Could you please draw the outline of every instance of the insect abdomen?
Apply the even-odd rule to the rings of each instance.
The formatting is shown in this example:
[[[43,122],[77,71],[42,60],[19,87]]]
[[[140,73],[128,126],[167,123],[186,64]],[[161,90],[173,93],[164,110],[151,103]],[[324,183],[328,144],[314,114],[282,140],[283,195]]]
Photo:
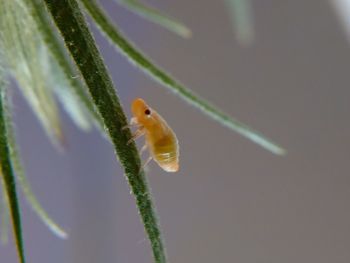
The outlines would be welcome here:
[[[155,161],[165,170],[170,172],[174,172],[178,170],[178,146],[177,142],[176,137],[171,134],[168,135],[170,136],[167,136],[158,141],[155,142],[151,148],[152,150],[152,154]]]

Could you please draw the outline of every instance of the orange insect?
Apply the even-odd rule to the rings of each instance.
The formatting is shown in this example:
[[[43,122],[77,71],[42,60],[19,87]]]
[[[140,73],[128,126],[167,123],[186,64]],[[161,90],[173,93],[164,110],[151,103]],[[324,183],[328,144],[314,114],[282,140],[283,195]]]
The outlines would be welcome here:
[[[136,139],[144,135],[145,135],[146,142],[141,151],[141,155],[148,147],[150,154],[150,156],[143,166],[147,165],[153,158],[161,168],[168,172],[176,172],[179,168],[179,150],[178,141],[175,134],[162,117],[154,110],[148,106],[144,100],[140,98],[136,98],[132,103],[131,110],[134,117],[132,118],[129,126],[137,126],[138,129],[135,131],[131,140]]]

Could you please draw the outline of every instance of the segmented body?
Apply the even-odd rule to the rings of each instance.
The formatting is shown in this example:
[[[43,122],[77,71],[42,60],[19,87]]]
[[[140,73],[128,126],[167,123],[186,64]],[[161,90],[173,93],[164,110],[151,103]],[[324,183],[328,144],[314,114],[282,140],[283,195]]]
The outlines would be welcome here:
[[[152,109],[146,104],[144,100],[138,98],[133,101],[132,106],[132,112],[135,117],[131,121],[139,127],[135,134],[135,137],[145,134],[146,145],[149,150],[151,156],[157,163],[163,169],[168,172],[174,172],[178,171],[179,167],[179,150],[178,141],[175,134],[166,122],[157,112]]]

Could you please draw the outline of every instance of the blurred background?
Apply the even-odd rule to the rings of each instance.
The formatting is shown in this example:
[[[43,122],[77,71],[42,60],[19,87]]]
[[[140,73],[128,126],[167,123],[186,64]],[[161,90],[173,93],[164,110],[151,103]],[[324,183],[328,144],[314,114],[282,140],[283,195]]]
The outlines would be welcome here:
[[[246,263],[287,263],[304,262],[311,263],[350,263],[350,178],[349,157],[350,123],[349,118],[350,102],[350,52],[348,39],[342,23],[347,16],[343,8],[335,5],[346,1],[251,1],[255,31],[254,40],[248,47],[242,46],[235,36],[225,1],[146,1],[188,25],[194,34],[191,39],[185,40],[142,19],[109,0],[101,1],[112,18],[135,43],[150,57],[188,87],[226,112],[273,139],[289,151],[285,157],[276,156],[214,122],[150,79],[120,56],[93,26],[95,36],[116,85],[120,97],[130,117],[129,105],[134,97],[142,97],[165,118],[177,134],[181,149],[181,169],[177,174],[167,174],[153,163],[149,165],[148,176],[157,208],[170,263],[190,262],[195,263],[229,262]],[[65,153],[57,153],[20,93],[16,90],[14,95],[15,115],[23,161],[30,181],[37,196],[52,217],[69,232],[70,238],[65,241],[56,238],[37,217],[22,196],[21,203],[26,250],[28,262],[77,263],[115,262],[120,263],[152,263],[151,249],[147,240],[132,196],[119,164],[115,159],[111,144],[96,131],[86,134],[78,130],[63,110],[62,117],[68,146]],[[12,239],[8,245],[0,247],[1,262],[7,263],[18,262]]]

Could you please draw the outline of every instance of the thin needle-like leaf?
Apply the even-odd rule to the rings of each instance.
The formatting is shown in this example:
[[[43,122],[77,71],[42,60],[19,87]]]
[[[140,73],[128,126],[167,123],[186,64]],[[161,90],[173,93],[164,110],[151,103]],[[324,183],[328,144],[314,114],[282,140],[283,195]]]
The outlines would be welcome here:
[[[135,143],[127,144],[131,137],[130,129],[122,130],[127,124],[127,120],[116,93],[111,79],[93,38],[89,30],[76,0],[44,0],[52,17],[63,38],[65,43],[79,70],[87,86],[91,96],[103,120],[108,134],[114,145],[116,153],[124,169],[125,174],[135,198],[146,231],[152,246],[154,258],[157,263],[166,263],[166,258],[165,251],[161,237],[160,230],[147,181],[143,171],[140,173],[141,164],[140,159]]]
[[[119,0],[118,2],[136,14],[143,17],[148,20],[169,30],[185,38],[189,38],[192,34],[190,29],[181,23],[170,17],[162,13],[158,10],[154,8],[147,6],[139,1],[137,0]]]
[[[62,100],[66,108],[74,118],[78,124],[87,121],[85,118],[81,121],[81,116],[76,118],[78,109],[77,106],[84,105],[100,130],[103,130],[103,123],[92,102],[88,95],[86,94],[85,89],[77,76],[76,71],[72,68],[63,48],[56,35],[55,31],[47,17],[43,1],[27,0],[23,0],[32,17],[36,21],[36,26],[42,35],[50,53],[55,60],[55,63],[51,62],[57,68],[55,64],[60,67],[63,77],[61,78],[66,82],[55,89],[59,96]],[[84,124],[81,124],[80,127],[84,127]],[[67,87],[64,86],[68,83]]]
[[[10,215],[9,214],[9,207],[8,198],[6,193],[5,186],[3,180],[3,178],[1,178],[1,184],[3,187],[2,193],[2,197],[0,201],[0,208],[1,226],[1,230],[0,228],[1,234],[1,243],[3,244],[7,244],[8,240],[8,232]]]
[[[164,86],[168,88],[183,99],[201,110],[205,114],[225,126],[247,138],[275,154],[282,155],[286,152],[284,149],[261,134],[244,124],[221,111],[174,79],[167,73],[162,70],[157,66],[140,51],[129,41],[122,34],[108,18],[98,4],[93,0],[80,0],[99,27],[101,31],[105,33],[108,38],[114,43],[116,48],[138,67]]]
[[[26,198],[32,207],[39,217],[48,228],[57,236],[63,239],[67,238],[67,233],[50,218],[50,217],[40,204],[32,190],[29,182],[26,176],[23,168],[21,162],[18,152],[17,145],[15,139],[15,132],[12,126],[13,119],[9,109],[7,110],[5,122],[8,134],[8,143],[12,165],[16,174],[17,181],[22,189]],[[8,109],[10,106],[5,108]]]
[[[7,244],[8,240],[8,236],[10,219],[10,211],[9,202],[7,194],[5,187],[5,183],[0,169],[0,184],[2,188],[1,194],[0,207],[0,213],[1,227],[0,231],[1,231],[0,237],[2,245],[3,244]],[[2,64],[4,63],[3,58],[2,60],[3,55],[1,49],[0,52],[0,88],[4,89],[8,87],[8,83],[6,77],[5,79],[5,74],[4,69]]]
[[[51,82],[52,74],[50,74],[48,65],[49,61],[47,51],[40,40],[36,33],[33,21],[24,7],[22,2],[18,1],[0,1],[0,9],[2,13],[0,20],[1,36],[0,34],[1,61],[7,65],[7,74],[12,74],[16,78],[27,98],[42,122],[47,132],[53,140],[58,137],[62,139],[57,109],[52,96],[52,92],[47,86]],[[11,115],[8,110],[5,115],[8,119],[5,119],[6,129],[8,132],[8,141],[11,161],[19,182],[27,199],[32,206],[34,210],[46,225],[58,236],[62,238],[66,237],[66,233],[56,224],[48,216],[35,197],[26,178],[17,153],[15,140],[11,122],[12,122]]]
[[[232,25],[235,29],[236,36],[238,41],[243,45],[247,45],[251,44],[254,40],[254,34],[253,17],[252,13],[251,0],[226,0],[231,21]]]
[[[6,97],[6,89],[0,77],[0,160],[1,174],[3,178],[6,192],[9,201],[10,213],[11,216],[13,229],[19,257],[21,263],[25,263],[24,245],[23,243],[22,230],[20,210],[17,196],[16,187],[16,182],[11,163],[10,158],[10,151],[8,143],[8,136],[6,128],[6,113],[5,109]]]
[[[3,52],[5,62],[8,72],[10,72],[19,85],[25,97],[43,126],[47,134],[50,138],[57,146],[61,146],[64,140],[57,106],[51,90],[47,88],[47,84],[51,76],[48,71],[46,64],[45,56],[47,56],[47,49],[42,45],[40,37],[35,27],[32,17],[29,16],[21,1],[0,1],[0,45]]]

